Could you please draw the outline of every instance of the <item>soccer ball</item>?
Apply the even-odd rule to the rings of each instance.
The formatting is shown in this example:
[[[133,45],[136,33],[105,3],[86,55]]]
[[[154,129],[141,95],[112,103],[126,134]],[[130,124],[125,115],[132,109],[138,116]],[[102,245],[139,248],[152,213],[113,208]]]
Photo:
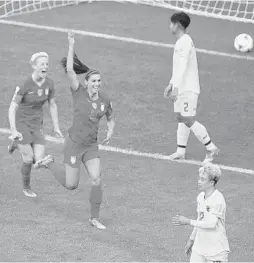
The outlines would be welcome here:
[[[244,52],[250,52],[253,48],[253,40],[251,36],[247,34],[243,33],[236,37],[234,42],[234,46],[237,51]]]

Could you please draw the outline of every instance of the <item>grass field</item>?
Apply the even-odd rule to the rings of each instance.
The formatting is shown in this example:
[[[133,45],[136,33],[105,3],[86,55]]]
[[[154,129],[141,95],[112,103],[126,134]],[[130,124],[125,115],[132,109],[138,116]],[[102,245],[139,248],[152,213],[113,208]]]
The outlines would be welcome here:
[[[79,188],[74,191],[68,191],[60,187],[48,171],[33,171],[32,186],[38,195],[36,200],[26,198],[22,193],[19,174],[20,158],[17,152],[13,158],[7,155],[6,148],[8,143],[6,135],[0,135],[1,158],[0,221],[1,226],[0,261],[189,261],[184,254],[184,246],[191,231],[190,227],[176,228],[171,225],[171,217],[178,213],[196,218],[197,166],[189,165],[105,152],[101,153],[104,172],[104,201],[101,213],[101,219],[107,226],[107,230],[102,232],[88,226],[89,208],[88,198],[90,183],[86,173],[82,176]],[[147,152],[157,152],[167,155],[176,149],[176,124],[172,110],[172,102],[163,99],[163,92],[171,73],[172,49],[161,48],[82,36],[76,36],[76,52],[83,61],[94,68],[98,68],[103,74],[104,88],[112,98],[116,119],[116,134],[110,145]],[[198,53],[202,91],[198,113],[198,119],[206,125],[214,142],[221,148],[221,154],[216,162],[226,165],[252,169],[253,165],[253,128],[254,104],[252,72],[254,61]],[[168,23],[171,11],[158,8],[128,4],[104,3],[92,3],[29,14],[10,18],[18,21],[65,28],[77,29],[167,43],[175,43],[168,31]],[[20,83],[30,71],[28,61],[32,53],[45,50],[50,56],[51,77],[54,78],[62,131],[66,132],[71,122],[72,103],[67,81],[58,63],[67,51],[67,34],[5,25],[1,25],[1,59],[0,63],[2,99],[0,103],[2,127],[8,127],[7,115],[8,107],[16,85]],[[254,261],[253,245],[254,239],[253,221],[254,211],[253,176],[234,172],[225,171],[219,187],[227,201],[227,230],[231,248],[230,261]],[[240,32],[252,33],[252,26],[244,24],[193,16],[193,24],[190,31],[198,48],[235,54],[232,43],[235,36]],[[204,149],[196,139],[191,137],[188,148],[188,159],[202,160],[204,156]],[[62,145],[47,144],[48,152],[53,153],[58,161],[62,161]],[[45,131],[50,133],[51,121],[45,108]],[[100,133],[100,141],[105,135],[105,120]]]

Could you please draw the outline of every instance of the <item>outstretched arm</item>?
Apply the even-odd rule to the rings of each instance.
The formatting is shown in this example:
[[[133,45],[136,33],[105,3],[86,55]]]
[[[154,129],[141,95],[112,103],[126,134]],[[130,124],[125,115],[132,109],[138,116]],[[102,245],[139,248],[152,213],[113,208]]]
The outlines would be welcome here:
[[[79,86],[79,81],[77,76],[73,68],[73,64],[74,48],[74,36],[72,32],[70,32],[68,33],[69,47],[67,59],[67,63],[66,67],[67,75],[70,81],[71,85],[71,87],[73,90],[77,90]]]

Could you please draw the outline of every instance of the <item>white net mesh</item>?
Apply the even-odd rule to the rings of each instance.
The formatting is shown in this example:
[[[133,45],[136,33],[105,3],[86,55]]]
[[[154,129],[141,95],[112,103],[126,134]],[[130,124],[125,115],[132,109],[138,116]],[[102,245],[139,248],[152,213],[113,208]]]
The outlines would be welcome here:
[[[112,0],[118,2],[130,2],[140,4],[145,4],[178,10],[186,11],[186,12],[199,15],[243,22],[250,23],[254,23],[254,0],[199,0],[201,1],[195,0]],[[73,4],[77,4],[81,2],[104,1],[108,0],[58,0],[54,1],[38,0],[11,0],[7,1],[0,1],[0,18],[6,17],[18,14],[52,8]]]
[[[20,14],[25,13],[39,11],[41,10],[54,8],[67,5],[76,4],[81,1],[73,0],[57,0],[53,1],[41,0],[10,0],[6,1],[0,1],[0,18],[2,18]]]

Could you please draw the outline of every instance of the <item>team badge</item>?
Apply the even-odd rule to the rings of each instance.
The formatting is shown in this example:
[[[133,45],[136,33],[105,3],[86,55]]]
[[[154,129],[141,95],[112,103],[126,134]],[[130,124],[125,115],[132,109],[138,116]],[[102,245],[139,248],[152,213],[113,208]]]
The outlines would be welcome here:
[[[95,109],[97,109],[97,104],[96,103],[92,103],[92,107]]]
[[[39,95],[37,96],[42,96],[43,92],[43,90],[42,89],[38,89],[37,94]]]
[[[207,206],[206,209],[208,213],[210,211],[210,207]]]
[[[76,160],[76,156],[71,156],[70,160],[72,164],[75,164]]]
[[[45,95],[48,95],[49,93],[49,89],[46,89],[45,91]]]
[[[21,87],[17,86],[15,91],[16,95],[20,89],[20,88]]]
[[[104,111],[105,107],[105,105],[103,103],[101,106],[101,111]]]

